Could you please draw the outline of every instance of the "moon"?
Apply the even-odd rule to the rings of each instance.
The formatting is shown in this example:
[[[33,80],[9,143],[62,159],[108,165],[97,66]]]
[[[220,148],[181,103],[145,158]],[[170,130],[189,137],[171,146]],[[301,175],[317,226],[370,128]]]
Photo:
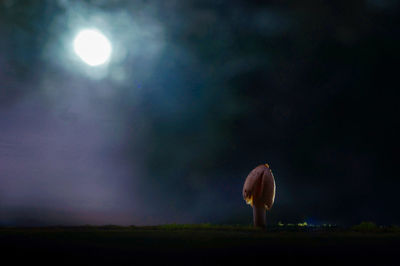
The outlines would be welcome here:
[[[90,66],[99,66],[104,64],[108,62],[110,58],[112,50],[111,44],[107,37],[99,31],[95,29],[86,29],[80,31],[76,36],[73,44],[75,53],[78,55],[81,60]]]

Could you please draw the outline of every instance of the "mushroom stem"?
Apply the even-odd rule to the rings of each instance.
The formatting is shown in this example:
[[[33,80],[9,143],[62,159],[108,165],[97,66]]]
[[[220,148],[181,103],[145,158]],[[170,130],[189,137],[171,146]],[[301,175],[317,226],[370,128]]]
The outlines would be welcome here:
[[[266,210],[264,204],[258,204],[253,206],[253,216],[254,226],[256,227],[265,228],[266,226]]]

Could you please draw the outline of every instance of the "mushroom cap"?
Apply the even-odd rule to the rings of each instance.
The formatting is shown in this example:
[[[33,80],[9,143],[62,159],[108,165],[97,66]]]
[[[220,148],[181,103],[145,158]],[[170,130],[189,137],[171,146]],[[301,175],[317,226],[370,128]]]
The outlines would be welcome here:
[[[276,187],[274,177],[270,169],[268,164],[258,166],[250,172],[245,181],[243,188],[243,197],[246,202],[252,206],[257,205],[264,205],[267,210],[271,209],[274,202],[275,196]]]

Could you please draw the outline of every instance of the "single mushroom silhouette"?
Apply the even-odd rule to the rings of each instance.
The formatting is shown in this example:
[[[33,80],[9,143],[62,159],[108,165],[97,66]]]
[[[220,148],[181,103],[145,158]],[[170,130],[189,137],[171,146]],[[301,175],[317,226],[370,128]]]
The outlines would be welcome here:
[[[245,181],[243,188],[243,197],[247,204],[251,205],[253,208],[253,216],[254,226],[264,228],[266,224],[266,210],[270,210],[274,202],[275,196],[276,187],[274,177],[270,169],[268,164],[258,166],[250,172]]]

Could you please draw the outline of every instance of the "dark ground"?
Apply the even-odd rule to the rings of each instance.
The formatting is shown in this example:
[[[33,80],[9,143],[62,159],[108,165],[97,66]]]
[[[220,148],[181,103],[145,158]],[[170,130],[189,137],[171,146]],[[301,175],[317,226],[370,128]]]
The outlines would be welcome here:
[[[186,227],[163,226],[159,227],[81,227],[67,228],[63,227],[43,228],[0,228],[0,254],[3,262],[10,257],[13,263],[8,265],[15,265],[20,262],[32,265],[36,262],[40,265],[50,263],[54,265],[64,264],[109,265],[129,264],[134,265],[154,264],[173,265],[179,264],[188,265],[230,265],[234,264],[253,265],[258,261],[265,265],[269,265],[273,263],[297,265],[399,265],[400,237],[400,232],[357,232],[341,229],[306,231],[308,230],[278,231],[264,231],[243,227]]]

